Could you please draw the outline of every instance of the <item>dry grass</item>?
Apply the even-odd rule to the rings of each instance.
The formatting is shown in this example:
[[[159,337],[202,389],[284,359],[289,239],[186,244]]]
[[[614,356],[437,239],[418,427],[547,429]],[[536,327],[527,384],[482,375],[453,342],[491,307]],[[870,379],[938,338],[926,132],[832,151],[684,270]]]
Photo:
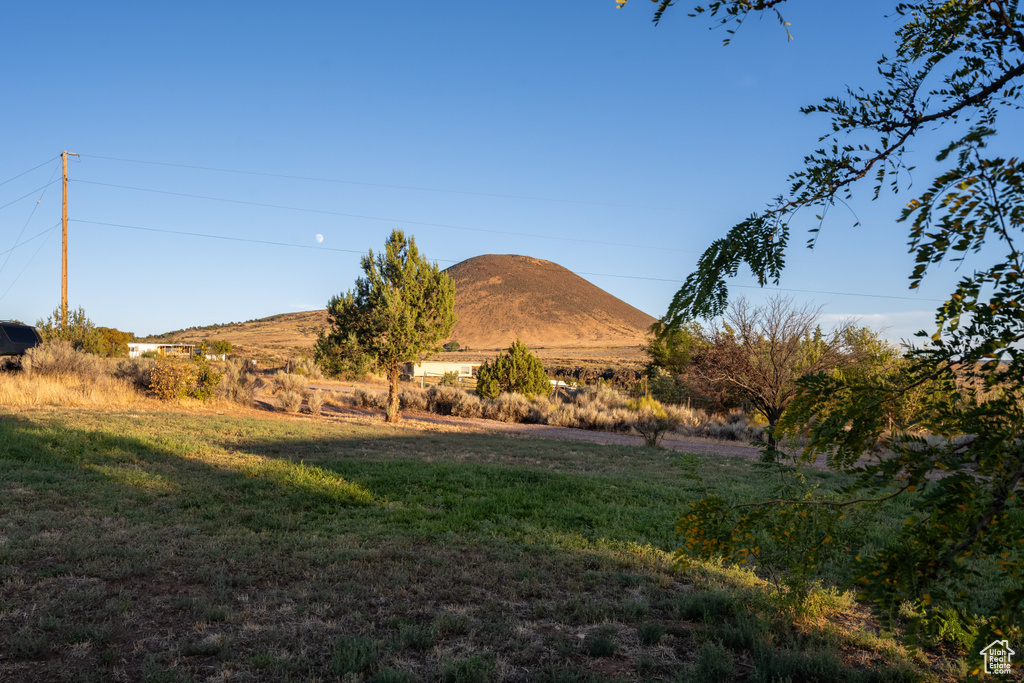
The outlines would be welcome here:
[[[763,439],[763,427],[752,421],[740,410],[726,415],[709,414],[691,407],[659,403],[649,398],[631,399],[611,386],[600,384],[562,395],[546,397],[527,397],[522,395],[506,393],[493,400],[483,399],[461,387],[431,385],[425,389],[409,384],[400,390],[401,409],[467,418],[481,418],[510,423],[544,424],[552,426],[618,433],[633,433],[641,435],[652,428],[650,417],[641,408],[649,404],[657,406],[656,433],[663,434],[666,426],[675,428],[666,430],[683,437],[694,437],[744,443],[750,443]],[[387,392],[356,386],[351,397],[328,399],[328,405],[379,410],[386,409]]]
[[[123,409],[150,406],[156,403],[139,392],[128,382],[105,375],[101,375],[94,379],[86,379],[75,376],[30,376],[26,373],[0,372],[0,407],[10,410],[22,410],[55,406]]]

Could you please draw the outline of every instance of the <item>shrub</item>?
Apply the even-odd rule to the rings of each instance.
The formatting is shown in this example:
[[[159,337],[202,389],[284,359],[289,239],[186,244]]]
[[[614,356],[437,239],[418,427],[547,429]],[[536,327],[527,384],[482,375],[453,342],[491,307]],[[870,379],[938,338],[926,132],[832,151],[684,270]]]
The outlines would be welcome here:
[[[339,392],[326,392],[324,403],[331,406],[347,408],[352,407],[356,405],[354,398],[352,396]]]
[[[531,410],[531,401],[524,396],[513,393],[502,393],[492,402],[486,405],[484,409],[484,416],[490,419],[513,423],[523,422]]]
[[[353,391],[353,399],[356,406],[361,408],[382,409],[386,409],[387,403],[387,393],[368,391],[358,388]]]
[[[676,428],[679,423],[678,418],[664,414],[660,415],[650,412],[641,412],[633,423],[633,427],[643,438],[646,446],[654,448],[658,446],[666,433]]]
[[[613,409],[625,407],[626,401],[613,387],[602,381],[596,385],[587,387],[583,393],[577,399],[577,403],[586,406],[592,406],[598,409]]]
[[[679,420],[680,427],[688,428],[692,428],[702,424],[708,420],[708,416],[702,410],[679,405],[662,405],[667,414],[674,416]]]
[[[440,384],[445,386],[454,387],[458,386],[459,376],[457,372],[444,372],[441,378]]]
[[[449,341],[442,346],[442,349],[447,352],[454,352],[459,350],[460,346],[458,342],[454,341]]]
[[[548,420],[548,424],[561,427],[568,427],[575,428],[579,426],[579,420],[577,414],[577,406],[574,404],[560,404],[555,410]]]
[[[74,349],[70,341],[56,340],[28,349],[22,359],[22,368],[29,376],[34,375],[57,377],[77,377],[89,381],[95,381],[104,374],[100,361],[95,357]]]
[[[301,406],[303,398],[299,392],[288,389],[281,391],[278,395],[278,399],[285,412],[292,413],[298,412]]]
[[[630,409],[639,413],[645,413],[663,417],[667,416],[667,412],[659,401],[653,398],[646,396],[632,399],[626,401],[626,406]]]
[[[225,366],[225,371],[221,379],[220,388],[223,398],[244,405],[249,405],[253,402],[255,391],[261,385],[261,380],[257,377],[248,361],[239,359],[229,359]]]
[[[150,383],[149,388],[160,398],[164,400],[179,400],[187,397],[194,379],[194,369],[191,363],[173,360],[164,358],[159,360],[150,372]]]
[[[205,344],[200,354],[193,359],[194,371],[193,385],[190,387],[189,395],[202,401],[206,401],[212,398],[221,380],[221,373],[215,370],[206,357]]]
[[[324,402],[325,399],[323,390],[315,389],[309,396],[307,400],[307,404],[312,415],[317,416],[321,415]]]
[[[308,380],[305,376],[278,371],[275,376],[274,380],[276,392],[291,391],[304,395],[308,392]]]
[[[552,388],[543,364],[538,357],[530,352],[526,345],[517,339],[507,351],[496,358],[493,363],[485,362],[479,369],[478,374],[477,393],[482,397],[495,399],[503,392],[508,392],[535,395],[550,395]]]
[[[140,390],[144,390],[149,389],[151,381],[151,371],[156,366],[156,361],[150,358],[141,357],[143,358],[132,358],[119,361],[116,366],[113,373],[115,377],[131,384],[136,388]]]
[[[302,357],[289,360],[286,365],[286,370],[291,374],[309,378],[315,380],[323,379],[323,373],[315,361]]]
[[[429,410],[440,415],[451,415],[459,395],[464,394],[462,390],[456,388],[443,385],[436,385],[430,387],[427,392]]]
[[[703,644],[698,652],[697,659],[691,671],[691,679],[695,681],[714,683],[733,680],[735,672],[732,655],[722,644],[716,641],[708,641]],[[779,676],[773,676],[765,680],[792,680],[787,677]],[[838,680],[842,675],[840,671],[836,676],[816,680]]]
[[[482,416],[483,412],[481,399],[477,396],[463,391],[457,396],[453,404],[451,414],[459,417],[470,418],[478,418]]]
[[[533,399],[530,409],[522,421],[533,424],[548,424],[555,413],[560,403],[545,396],[539,396]]]
[[[640,625],[637,629],[637,633],[641,644],[651,646],[656,645],[667,632],[666,628],[659,624],[651,622]]]
[[[400,392],[400,410],[411,410],[426,411],[428,408],[428,392],[422,388],[416,387],[404,389]]]
[[[616,645],[614,641],[610,636],[603,634],[593,634],[586,639],[584,644],[586,652],[592,657],[608,657],[613,656],[616,650]]]

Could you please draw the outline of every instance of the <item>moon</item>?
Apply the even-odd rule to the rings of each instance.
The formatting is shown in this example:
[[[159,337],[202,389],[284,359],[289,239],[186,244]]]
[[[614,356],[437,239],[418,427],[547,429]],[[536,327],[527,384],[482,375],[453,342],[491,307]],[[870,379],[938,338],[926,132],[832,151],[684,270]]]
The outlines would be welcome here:
[[[321,243],[325,240],[323,235],[319,233],[315,235],[315,239],[317,243]]]

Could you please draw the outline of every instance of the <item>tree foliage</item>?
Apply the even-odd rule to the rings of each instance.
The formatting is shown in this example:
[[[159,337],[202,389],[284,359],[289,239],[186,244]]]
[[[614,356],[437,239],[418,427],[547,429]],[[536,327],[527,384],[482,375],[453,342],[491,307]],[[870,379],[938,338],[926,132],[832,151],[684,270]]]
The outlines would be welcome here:
[[[37,320],[36,325],[44,342],[57,340],[69,342],[75,350],[107,357],[127,357],[128,349],[127,344],[135,339],[135,335],[129,332],[124,332],[115,328],[99,327],[87,316],[83,308],[69,309],[66,323],[62,323],[62,310],[57,306],[48,318]]]
[[[354,333],[349,333],[343,336],[333,329],[329,332],[322,329],[318,334],[318,338],[314,348],[314,360],[317,366],[328,376],[337,378],[358,379],[363,377],[374,369],[374,359],[361,348],[356,340]]]
[[[762,415],[769,425],[766,459],[774,460],[776,442],[775,428],[785,409],[798,393],[798,380],[810,374],[830,372],[853,363],[854,359],[846,342],[853,325],[845,322],[825,335],[818,324],[820,310],[808,304],[797,305],[790,299],[774,295],[761,307],[753,307],[743,298],[734,301],[724,316],[725,325],[695,364],[695,372],[706,382],[742,397],[749,406]]]
[[[58,305],[48,318],[38,320],[35,326],[38,330],[44,342],[55,341],[68,341],[75,350],[99,354],[102,346],[102,340],[95,324],[86,314],[83,307],[67,310],[67,322],[63,322],[63,311]]]
[[[355,289],[330,299],[328,312],[331,323],[330,331],[321,338],[327,351],[334,349],[342,353],[354,353],[355,348],[374,359],[389,379],[389,391],[386,421],[396,421],[400,418],[398,384],[403,363],[420,361],[439,350],[439,342],[448,337],[457,319],[454,310],[454,284],[444,272],[421,256],[411,236],[407,239],[402,231],[394,229],[385,245],[385,251],[375,256],[372,250],[361,261],[364,276],[357,279]],[[318,343],[318,363],[324,356]]]
[[[657,321],[648,328],[651,337],[645,349],[649,359],[646,372],[650,376],[655,368],[659,368],[672,375],[682,375],[690,368],[694,353],[707,345],[700,325],[695,321],[669,327],[661,321]]]
[[[107,357],[126,357],[128,354],[128,343],[135,340],[134,334],[116,329],[116,328],[100,327],[95,328],[98,335],[98,354]]]
[[[492,362],[487,361],[478,369],[477,394],[485,398],[497,398],[500,393],[507,392],[545,396],[551,394],[552,386],[542,362],[524,343],[517,339],[506,352],[501,354]]]
[[[226,355],[231,353],[233,349],[232,343],[227,340],[220,339],[216,340],[210,340],[209,345],[210,353],[221,355]]]
[[[922,193],[909,201],[898,219],[908,225],[909,250],[916,260],[908,284],[915,289],[938,263],[953,262],[964,274],[937,312],[935,328],[896,371],[875,376],[818,373],[804,379],[785,426],[809,436],[803,459],[825,454],[832,466],[857,473],[861,491],[850,496],[880,499],[897,494],[909,508],[905,526],[891,542],[851,561],[851,578],[885,615],[905,601],[920,618],[910,625],[925,630],[952,606],[968,621],[967,599],[978,587],[980,567],[997,567],[1003,589],[979,632],[979,640],[1020,629],[1024,611],[1024,523],[1019,496],[1024,472],[1024,259],[1020,247],[1024,229],[1024,167],[1018,159],[990,152],[1001,114],[1018,108],[1024,71],[1024,22],[1016,0],[969,2],[922,0],[894,4],[895,48],[877,63],[882,86],[874,90],[853,88],[802,110],[830,119],[820,147],[804,157],[804,167],[791,175],[789,191],[712,243],[670,305],[664,322],[675,327],[695,317],[721,315],[728,302],[727,280],[745,264],[762,285],[780,282],[793,214],[806,208],[821,216],[866,182],[877,200],[884,189],[898,193],[900,176],[912,168],[903,156],[947,135],[932,152],[944,169]],[[695,10],[734,28],[748,17],[769,13],[785,24],[779,9],[787,0],[715,0]],[[707,532],[691,549],[696,553],[729,552],[732,535],[710,531],[738,510],[734,506],[712,506],[688,511]],[[924,401],[916,421],[894,426],[893,406],[913,391]],[[858,458],[882,444],[888,446],[876,463],[862,465]],[[673,1],[659,0],[654,21],[663,20]],[[786,503],[820,509],[813,493],[810,500]],[[807,240],[812,248],[820,223]]]

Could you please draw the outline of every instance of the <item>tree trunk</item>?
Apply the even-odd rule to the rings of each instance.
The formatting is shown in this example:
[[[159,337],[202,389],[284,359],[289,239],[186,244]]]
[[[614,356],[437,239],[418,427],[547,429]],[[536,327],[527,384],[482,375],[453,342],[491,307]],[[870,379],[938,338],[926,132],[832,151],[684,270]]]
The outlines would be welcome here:
[[[772,407],[764,411],[764,415],[768,422],[767,435],[767,439],[768,449],[762,452],[762,460],[766,462],[777,462],[777,447],[778,441],[775,435],[775,429],[783,411],[780,409]]]
[[[387,422],[398,422],[400,418],[399,390],[398,386],[399,382],[399,368],[396,363],[388,370],[389,388],[388,400],[385,417]]]

